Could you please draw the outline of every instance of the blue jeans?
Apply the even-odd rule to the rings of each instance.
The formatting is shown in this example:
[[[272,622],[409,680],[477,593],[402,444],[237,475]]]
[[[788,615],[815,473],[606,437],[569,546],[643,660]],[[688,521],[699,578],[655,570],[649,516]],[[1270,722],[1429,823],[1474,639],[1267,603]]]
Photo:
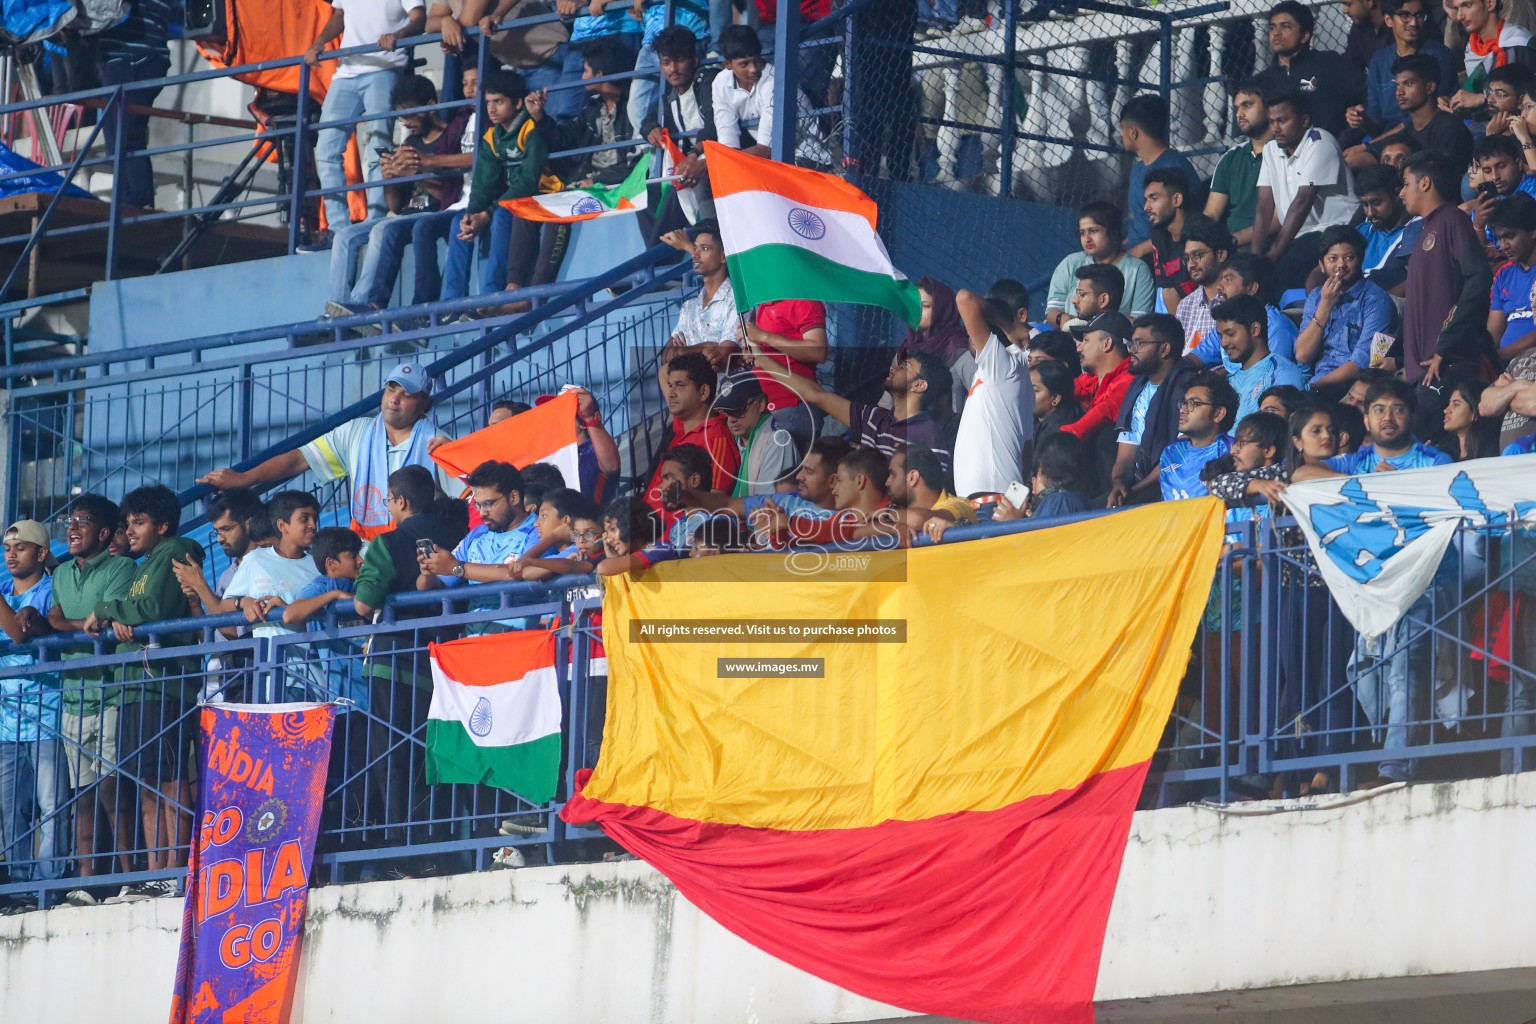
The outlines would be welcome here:
[[[54,735],[33,741],[19,742],[0,742],[0,842],[12,882],[54,879],[64,876],[72,842],[69,812],[59,813],[59,807],[68,795],[69,785],[62,742]]]
[[[455,229],[463,210],[452,210],[415,217],[411,241],[415,256],[415,278],[412,305],[438,300],[441,290],[437,245],[438,241],[449,239],[451,231]]]
[[[649,77],[638,77],[630,81],[630,91],[627,103],[627,114],[634,131],[638,134],[641,125],[648,116],[656,116],[658,88],[659,61],[652,46],[647,43],[639,52],[634,67],[636,72],[645,72]],[[662,118],[656,117],[659,124]]]
[[[513,216],[508,210],[498,205],[494,210],[488,231],[483,231],[475,240],[465,241],[458,236],[459,218],[450,220],[449,244],[440,297],[445,300],[468,296],[468,281],[471,258],[477,242],[482,246],[482,288],[478,294],[500,291],[505,287],[508,248],[510,244]],[[489,234],[489,252],[483,248]]]
[[[344,218],[339,221],[330,221],[333,238],[331,254],[328,296],[332,301],[344,303],[352,301],[352,282],[364,280],[363,269],[359,269],[354,279],[353,270],[359,251],[368,241],[372,226],[383,222],[382,216],[353,224]],[[374,254],[374,247],[369,246],[365,261]]]
[[[733,5],[732,0],[709,0],[710,44],[711,48],[718,50],[718,41],[723,30],[733,23]],[[747,4],[755,15],[755,4]]]
[[[1384,748],[1405,747],[1417,742],[1424,730],[1432,684],[1429,679],[1432,646],[1429,634],[1408,622],[1410,618],[1427,622],[1433,614],[1433,589],[1433,584],[1387,632],[1369,643],[1358,636],[1347,670],[1362,710],[1374,726],[1385,726]],[[1414,759],[1394,758],[1380,762],[1379,775],[1395,781],[1409,781],[1413,778]],[[1416,638],[1412,632],[1421,630]]]
[[[319,132],[315,147],[316,170],[322,189],[345,188],[344,155],[348,140],[356,130],[365,182],[380,181],[379,150],[391,147],[390,95],[397,78],[395,72],[380,70],[349,77],[333,77],[321,109],[320,120],[326,122],[368,116],[374,118],[356,125],[326,129]],[[325,195],[323,199],[328,226],[334,231],[350,222],[346,192]],[[366,189],[369,218],[382,217],[386,211],[382,188]]]
[[[388,217],[373,222],[368,234],[367,248],[351,294],[351,303],[383,308],[388,305],[403,258],[404,249],[411,241],[416,222],[423,214],[406,214]]]
[[[567,44],[561,44],[550,59],[535,67],[521,70],[530,92],[551,87],[562,81],[568,56],[577,52]],[[546,113],[560,121],[569,120],[578,114],[587,101],[587,95],[584,89],[560,89],[549,93],[546,105]],[[578,79],[581,71],[580,55],[576,54]]]

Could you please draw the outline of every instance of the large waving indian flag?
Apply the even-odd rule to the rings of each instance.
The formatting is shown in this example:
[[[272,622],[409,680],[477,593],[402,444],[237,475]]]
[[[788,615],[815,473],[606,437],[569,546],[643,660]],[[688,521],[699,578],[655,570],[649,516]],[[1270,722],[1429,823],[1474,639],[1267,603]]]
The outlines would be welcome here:
[[[562,715],[555,661],[556,642],[553,630],[539,630],[490,634],[428,646],[434,690],[428,714],[426,776],[428,783],[473,783],[511,790],[533,804],[545,803],[554,797],[560,764]]]
[[[804,560],[783,562],[778,586],[763,586],[774,555],[754,554],[662,563],[638,578],[610,577],[602,619],[610,674],[600,763],[561,813],[569,823],[597,822],[611,837],[667,875],[687,898],[729,929],[775,956],[852,991],[914,1011],[975,1021],[1090,1024],[1099,956],[1133,812],[1187,663],[1222,541],[1224,508],[1206,498],[1146,506],[1079,523],[956,544],[874,554],[862,577],[806,576]],[[895,620],[905,624],[905,642],[857,643],[809,639],[708,643],[648,635],[636,624],[654,620]],[[723,671],[720,660],[823,658],[824,678],[763,678]]]
[[[579,400],[575,390],[563,389],[556,397],[534,408],[437,447],[430,457],[450,474],[463,479],[485,461],[506,461],[520,469],[537,462],[546,462],[559,468],[568,486],[580,490],[579,457],[580,438],[577,432],[576,419]]]
[[[706,164],[739,313],[746,312],[763,303],[783,299],[803,299],[883,306],[915,328],[921,317],[921,300],[916,286],[895,269],[876,230],[877,204],[861,191],[839,177],[751,156],[713,142],[705,142]]]

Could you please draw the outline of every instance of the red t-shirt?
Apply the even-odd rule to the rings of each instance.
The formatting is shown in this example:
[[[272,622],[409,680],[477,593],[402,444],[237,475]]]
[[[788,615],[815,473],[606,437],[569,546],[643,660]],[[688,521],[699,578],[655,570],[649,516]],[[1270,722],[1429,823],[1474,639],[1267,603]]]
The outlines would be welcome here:
[[[760,329],[790,340],[801,340],[807,331],[818,328],[825,328],[826,319],[824,303],[802,300],[780,300],[758,306],[753,320]],[[796,393],[760,371],[757,375],[771,410],[791,409],[802,403]],[[814,366],[788,356],[770,345],[762,345],[762,351],[765,356],[787,367],[794,373],[808,379],[815,379]]]
[[[672,428],[674,436],[669,449],[692,443],[703,448],[711,455],[712,474],[708,484],[709,488],[728,492],[734,488],[736,475],[740,465],[741,451],[722,413],[707,418],[701,425],[684,433],[680,420],[674,417]],[[661,466],[659,462],[644,494],[644,499],[648,505],[662,515],[665,525],[669,526],[682,512],[666,513],[661,500],[659,482]]]
[[[801,24],[805,25],[826,17],[831,13],[831,0],[801,0],[800,7]],[[776,0],[755,0],[761,24],[776,24]]]

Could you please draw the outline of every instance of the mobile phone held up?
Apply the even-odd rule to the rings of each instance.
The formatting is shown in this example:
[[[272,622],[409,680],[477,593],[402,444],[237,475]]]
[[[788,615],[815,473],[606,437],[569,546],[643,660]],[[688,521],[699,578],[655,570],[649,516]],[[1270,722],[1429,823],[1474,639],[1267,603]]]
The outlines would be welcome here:
[[[430,558],[438,549],[434,541],[428,538],[420,538],[416,543],[419,554],[423,557]]]
[[[1017,509],[1024,510],[1030,494],[1030,488],[1022,482],[1014,481],[1008,485],[1003,496]]]

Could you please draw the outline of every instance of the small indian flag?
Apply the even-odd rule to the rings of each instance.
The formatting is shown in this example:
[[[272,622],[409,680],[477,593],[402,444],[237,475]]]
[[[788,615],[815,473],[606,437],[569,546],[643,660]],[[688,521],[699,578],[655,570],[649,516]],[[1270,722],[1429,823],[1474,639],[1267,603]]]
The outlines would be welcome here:
[[[746,312],[763,303],[783,299],[801,299],[874,305],[887,308],[915,327],[922,313],[918,288],[895,269],[876,230],[877,206],[866,194],[836,176],[755,157],[712,142],[704,142],[706,161],[738,312]]]
[[[556,637],[551,629],[490,634],[428,646],[434,688],[427,723],[426,782],[483,784],[512,791],[533,804],[547,803],[555,794],[561,751],[562,714],[555,663]]]
[[[577,432],[577,410],[579,402],[575,387],[567,386],[556,396],[528,411],[505,419],[498,423],[441,445],[432,451],[431,458],[453,476],[464,479],[485,461],[505,461],[521,469],[538,462],[550,463],[560,469],[568,487],[580,490],[579,457],[580,439]]]
[[[636,163],[634,168],[622,183],[616,186],[598,184],[569,188],[562,191],[503,201],[501,205],[525,220],[552,222],[573,222],[635,212],[646,207],[648,202],[647,186],[651,157],[648,151]]]

